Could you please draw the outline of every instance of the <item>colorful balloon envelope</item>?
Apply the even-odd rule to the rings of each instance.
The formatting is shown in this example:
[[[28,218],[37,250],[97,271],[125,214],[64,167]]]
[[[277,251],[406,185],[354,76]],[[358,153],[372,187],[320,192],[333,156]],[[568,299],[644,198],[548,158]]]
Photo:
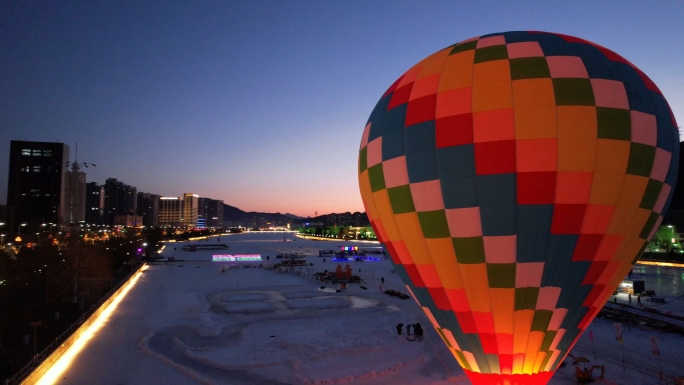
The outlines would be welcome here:
[[[386,91],[374,109],[363,132],[359,158],[359,181],[361,193],[371,224],[404,281],[473,384],[546,384],[563,359],[632,267],[661,222],[675,185],[679,152],[679,138],[674,116],[658,87],[632,63],[602,46],[571,36],[541,32],[504,32],[473,38],[438,51],[409,69]]]

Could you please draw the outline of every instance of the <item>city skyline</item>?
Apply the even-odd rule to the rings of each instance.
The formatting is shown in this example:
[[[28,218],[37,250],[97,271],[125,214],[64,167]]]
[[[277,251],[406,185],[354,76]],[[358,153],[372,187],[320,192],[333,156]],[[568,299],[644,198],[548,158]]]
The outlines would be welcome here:
[[[438,2],[420,3],[407,2],[283,3],[263,1],[238,3],[166,4],[162,7],[148,3],[110,4],[0,4],[0,85],[0,204],[6,204],[10,140],[61,142],[73,147],[79,142],[79,160],[99,165],[87,170],[87,182],[103,183],[113,177],[148,193],[176,196],[189,190],[247,211],[292,213],[304,217],[320,213],[364,211],[357,185],[357,155],[364,126],[377,99],[394,80],[418,60],[446,46],[482,34],[512,30],[547,30],[585,38],[614,50],[638,66],[661,88],[680,124],[684,117],[684,80],[679,64],[684,58],[678,36],[684,35],[684,27],[678,21],[683,13],[676,3],[635,4],[578,2],[572,4],[532,2],[511,5],[492,2],[474,4]]]

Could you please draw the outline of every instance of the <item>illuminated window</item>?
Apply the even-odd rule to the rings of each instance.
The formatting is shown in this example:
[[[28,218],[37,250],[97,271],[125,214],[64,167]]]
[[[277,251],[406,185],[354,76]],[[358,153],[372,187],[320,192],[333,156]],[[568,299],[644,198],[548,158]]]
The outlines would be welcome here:
[[[40,171],[40,166],[33,166],[33,172],[40,172],[41,170]]]
[[[52,151],[50,150],[43,150],[43,156],[52,156]]]
[[[31,154],[31,150],[29,149],[22,149],[22,155],[26,156],[30,156]]]
[[[30,172],[31,170],[29,166],[24,166],[26,167],[22,167],[21,170],[23,172]]]
[[[33,150],[32,151],[32,155],[35,156],[42,156],[42,151],[40,150],[35,149]]]

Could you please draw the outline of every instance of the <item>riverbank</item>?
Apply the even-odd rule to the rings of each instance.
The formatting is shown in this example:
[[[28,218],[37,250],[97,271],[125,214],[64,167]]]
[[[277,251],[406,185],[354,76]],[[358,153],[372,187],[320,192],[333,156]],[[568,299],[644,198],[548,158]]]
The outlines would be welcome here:
[[[295,234],[298,238],[307,239],[305,240],[323,241],[346,242],[358,242],[365,243],[380,244],[380,242],[378,241],[365,240],[349,239],[332,238],[320,237],[309,236],[297,233]]]

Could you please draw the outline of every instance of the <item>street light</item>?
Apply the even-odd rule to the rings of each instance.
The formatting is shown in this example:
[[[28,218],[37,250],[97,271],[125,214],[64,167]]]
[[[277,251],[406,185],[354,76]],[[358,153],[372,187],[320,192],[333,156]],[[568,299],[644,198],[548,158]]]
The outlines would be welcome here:
[[[21,227],[24,227],[28,225],[25,223],[23,223],[18,226],[18,230],[17,237],[15,239],[16,242],[21,242],[22,240],[20,236],[20,233]]]

